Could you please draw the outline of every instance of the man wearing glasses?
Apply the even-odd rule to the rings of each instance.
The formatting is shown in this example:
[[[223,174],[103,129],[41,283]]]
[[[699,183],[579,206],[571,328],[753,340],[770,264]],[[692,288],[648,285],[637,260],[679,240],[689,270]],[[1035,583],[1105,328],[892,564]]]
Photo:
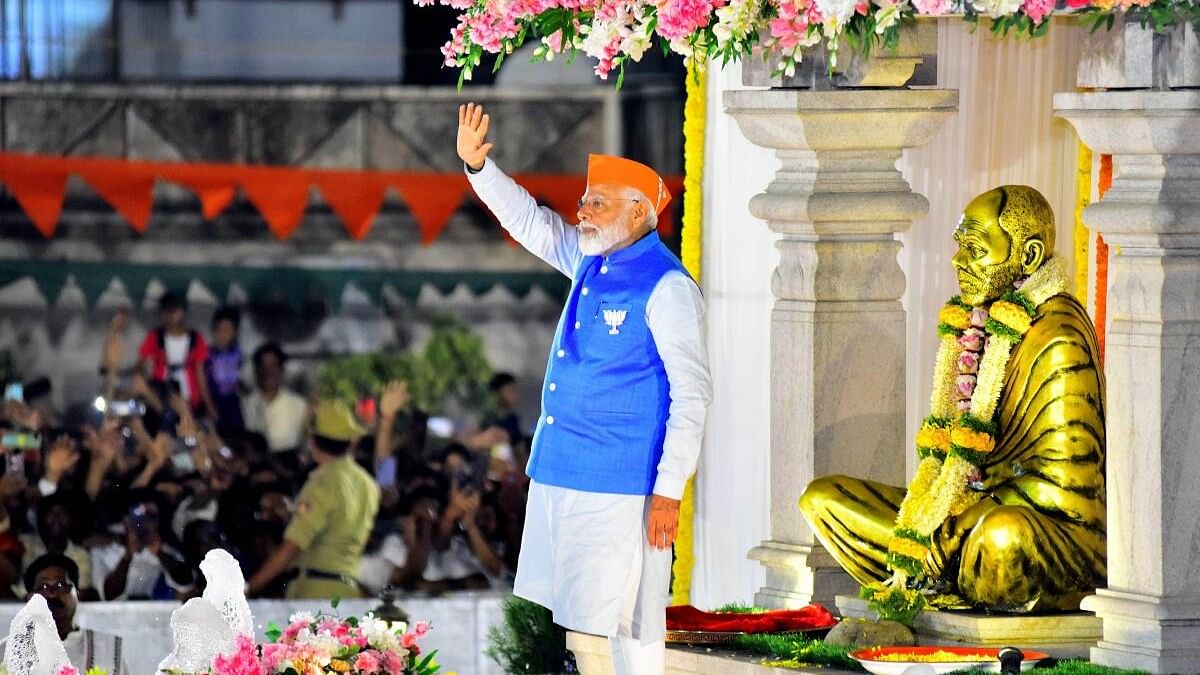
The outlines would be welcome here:
[[[77,591],[79,580],[79,569],[71,558],[59,553],[46,553],[33,561],[24,572],[24,583],[28,594],[27,599],[38,593],[45,598],[70,661],[82,672],[95,667],[100,668],[113,675],[129,675],[129,667],[124,658],[122,637],[88,629],[80,629],[74,622],[78,602]]]
[[[527,468],[531,483],[514,593],[552,610],[555,622],[571,630],[608,637],[616,674],[656,675],[665,672],[665,612],[670,584],[671,547],[675,539],[683,490],[697,463],[707,407],[713,395],[704,339],[703,302],[697,285],[656,234],[657,219],[671,197],[652,168],[621,157],[590,155],[586,191],[579,203],[577,226],[571,227],[557,214],[541,206],[487,157],[494,145],[486,139],[490,120],[479,105],[460,106],[457,148],[474,190],[517,242],[573,280],[551,349],[542,396],[542,407]]]

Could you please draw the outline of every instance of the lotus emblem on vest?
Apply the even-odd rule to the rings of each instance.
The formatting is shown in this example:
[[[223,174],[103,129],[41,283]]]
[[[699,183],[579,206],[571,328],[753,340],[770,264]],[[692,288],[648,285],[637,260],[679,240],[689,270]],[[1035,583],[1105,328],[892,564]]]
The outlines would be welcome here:
[[[627,314],[627,310],[605,309],[603,312],[605,322],[610,328],[609,335],[619,335],[618,329],[623,323]]]

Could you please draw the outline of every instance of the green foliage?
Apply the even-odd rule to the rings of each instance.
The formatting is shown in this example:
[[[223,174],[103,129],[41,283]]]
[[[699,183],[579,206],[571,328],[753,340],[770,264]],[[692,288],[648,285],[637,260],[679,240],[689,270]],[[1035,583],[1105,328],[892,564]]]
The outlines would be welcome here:
[[[877,613],[881,619],[895,621],[904,625],[909,626],[926,604],[924,597],[918,590],[890,587],[881,589],[865,586],[860,589],[860,597],[868,601],[868,606]]]
[[[1059,661],[1051,660],[1043,661],[1032,671],[1039,675],[1148,675],[1147,671],[1119,669],[1093,664],[1084,660],[1075,659]],[[980,670],[972,668],[953,671],[950,675],[977,675]]]
[[[573,657],[565,647],[565,630],[553,623],[550,610],[524,599],[513,596],[505,601],[502,607],[504,624],[490,628],[485,654],[510,674],[555,675],[565,672],[573,672]]]
[[[735,640],[735,646],[742,650],[771,659],[779,659],[785,661],[781,665],[796,667],[808,665],[826,666],[840,669],[861,672],[865,671],[858,662],[848,656],[849,648],[829,645],[823,642],[796,635],[776,634],[755,634],[740,636]]]
[[[435,320],[431,337],[420,352],[359,354],[332,359],[323,364],[316,374],[316,386],[318,397],[338,399],[352,405],[361,398],[378,396],[389,381],[399,380],[407,381],[413,403],[428,414],[443,414],[454,404],[473,411],[485,411],[492,401],[487,386],[493,372],[485,354],[482,340],[469,327],[451,318],[443,317]]]
[[[732,603],[716,608],[713,612],[718,613],[753,614],[771,611],[767,608],[750,605],[745,605],[738,603]]]

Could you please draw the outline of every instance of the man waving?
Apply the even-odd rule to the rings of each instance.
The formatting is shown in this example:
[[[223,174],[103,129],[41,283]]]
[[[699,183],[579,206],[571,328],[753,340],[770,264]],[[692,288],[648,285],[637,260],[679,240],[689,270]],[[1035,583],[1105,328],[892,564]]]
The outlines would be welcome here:
[[[576,227],[539,204],[487,157],[494,145],[486,139],[490,120],[480,105],[460,106],[457,148],[474,190],[517,242],[573,280],[551,349],[542,394],[542,406],[527,470],[532,480],[514,593],[553,610],[555,622],[569,629],[608,637],[617,674],[651,675],[665,672],[665,611],[670,584],[671,549],[677,532],[680,498],[698,460],[707,407],[713,395],[703,331],[703,301],[697,285],[656,234],[657,217],[672,198],[655,170],[621,157],[590,155],[586,191],[580,200]]]

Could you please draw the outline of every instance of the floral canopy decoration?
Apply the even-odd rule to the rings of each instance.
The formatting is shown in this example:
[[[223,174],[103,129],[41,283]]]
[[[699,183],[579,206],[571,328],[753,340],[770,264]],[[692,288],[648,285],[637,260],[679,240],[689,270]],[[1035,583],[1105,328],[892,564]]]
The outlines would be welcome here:
[[[604,80],[617,69],[619,86],[627,61],[638,62],[651,47],[678,53],[693,63],[717,60],[725,64],[751,54],[768,53],[776,55],[775,73],[793,75],[805,48],[824,44],[830,53],[830,66],[834,66],[840,41],[866,53],[876,46],[895,47],[901,25],[920,16],[962,15],[970,23],[989,16],[993,33],[1017,32],[1036,37],[1047,31],[1051,14],[1064,11],[1085,16],[1093,30],[1112,25],[1118,12],[1159,31],[1178,23],[1200,24],[1200,4],[1191,0],[648,0],[414,0],[418,6],[447,5],[462,12],[449,40],[442,48],[446,66],[460,68],[460,86],[481,63],[485,53],[496,55],[495,68],[529,38],[540,40],[534,59],[552,60],[556,54],[583,52],[596,60],[595,73]]]

